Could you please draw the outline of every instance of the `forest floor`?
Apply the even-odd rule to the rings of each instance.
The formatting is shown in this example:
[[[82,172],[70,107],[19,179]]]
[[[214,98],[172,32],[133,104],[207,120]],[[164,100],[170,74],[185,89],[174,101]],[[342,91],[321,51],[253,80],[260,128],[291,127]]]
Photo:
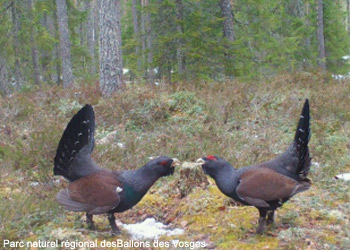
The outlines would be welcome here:
[[[257,224],[258,212],[254,207],[244,207],[233,202],[219,191],[212,180],[195,171],[193,175],[179,167],[174,175],[159,179],[139,204],[129,211],[117,215],[118,223],[136,223],[152,217],[175,228],[184,228],[184,234],[175,236],[163,236],[158,239],[165,243],[175,239],[184,242],[205,242],[207,249],[348,249],[350,242],[350,182],[333,179],[336,174],[350,172],[350,81],[337,81],[326,75],[301,73],[292,75],[280,75],[264,82],[188,83],[155,86],[141,85],[128,85],[123,92],[117,93],[107,98],[102,98],[94,84],[83,84],[68,91],[55,86],[27,89],[10,97],[0,97],[0,241],[0,248],[4,248],[4,240],[15,241],[104,241],[115,242],[119,239],[129,243],[130,236],[124,229],[121,236],[110,236],[110,228],[106,216],[95,216],[96,231],[89,231],[86,226],[84,214],[67,212],[55,202],[55,194],[68,184],[62,178],[53,176],[53,160],[59,140],[66,125],[74,114],[87,102],[94,106],[96,118],[96,146],[92,157],[103,167],[117,170],[138,168],[147,162],[150,156],[165,155],[176,157],[182,161],[193,162],[198,158],[210,154],[222,156],[237,168],[271,159],[284,151],[292,141],[299,116],[305,98],[310,98],[312,137],[309,145],[313,160],[310,177],[313,183],[311,189],[294,197],[278,211],[276,221],[263,235],[254,235]],[[171,245],[169,249],[180,249]]]

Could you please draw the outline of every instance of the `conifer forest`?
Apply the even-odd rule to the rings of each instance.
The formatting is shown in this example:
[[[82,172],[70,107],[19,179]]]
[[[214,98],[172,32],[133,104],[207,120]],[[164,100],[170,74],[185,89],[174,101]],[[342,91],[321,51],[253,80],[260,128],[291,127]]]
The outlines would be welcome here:
[[[350,0],[49,0],[0,0],[0,249],[315,249],[349,249],[350,243]]]

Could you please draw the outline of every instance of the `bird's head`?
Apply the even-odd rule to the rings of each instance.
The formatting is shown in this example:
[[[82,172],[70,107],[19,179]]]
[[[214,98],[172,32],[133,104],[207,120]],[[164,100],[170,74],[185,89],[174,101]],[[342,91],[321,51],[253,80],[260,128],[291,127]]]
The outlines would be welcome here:
[[[159,174],[159,176],[167,176],[173,174],[175,166],[179,166],[180,165],[180,161],[179,160],[175,158],[171,158],[166,156],[160,156],[151,160],[145,165],[146,167],[151,169]]]
[[[197,159],[196,163],[200,164],[202,167],[205,173],[206,174],[215,179],[215,178],[219,172],[223,171],[229,167],[230,168],[232,168],[232,166],[225,160],[217,156],[209,155],[208,156]]]

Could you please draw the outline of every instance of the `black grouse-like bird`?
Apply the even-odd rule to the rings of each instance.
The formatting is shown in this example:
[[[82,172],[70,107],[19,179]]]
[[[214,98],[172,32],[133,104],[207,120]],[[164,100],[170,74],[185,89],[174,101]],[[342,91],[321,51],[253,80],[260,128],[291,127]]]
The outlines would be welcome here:
[[[113,234],[119,234],[120,232],[116,224],[114,213],[122,212],[131,208],[139,202],[149,189],[160,177],[169,175],[174,173],[174,167],[180,163],[177,159],[164,156],[158,157],[149,161],[146,165],[136,170],[124,171],[118,172],[100,168],[96,164],[92,159],[90,155],[94,148],[94,140],[95,120],[93,108],[89,105],[85,105],[71,120],[68,124],[59,143],[54,161],[54,174],[63,176],[71,182],[68,187],[60,191],[56,197],[58,202],[63,205],[65,209],[78,212],[86,212],[87,221],[91,229],[95,230],[93,219],[93,215],[102,214],[107,213]]]
[[[265,229],[266,225],[274,222],[274,213],[277,208],[280,207],[293,196],[310,188],[311,182],[307,177],[311,163],[311,158],[309,153],[308,144],[311,135],[310,128],[309,103],[306,99],[297,128],[293,142],[284,153],[272,160],[259,164],[238,169],[233,168],[227,161],[219,157],[210,155],[196,160],[202,165],[203,171],[214,179],[218,187],[224,194],[245,205],[254,206],[259,210],[260,216],[256,233],[262,233]]]

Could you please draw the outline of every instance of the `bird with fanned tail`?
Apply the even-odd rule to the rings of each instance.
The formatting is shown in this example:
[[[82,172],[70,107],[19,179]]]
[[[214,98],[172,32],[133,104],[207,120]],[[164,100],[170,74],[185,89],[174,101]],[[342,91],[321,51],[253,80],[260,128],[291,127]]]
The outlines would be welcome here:
[[[94,162],[91,156],[94,146],[95,118],[93,108],[89,105],[85,105],[71,120],[68,124],[59,143],[54,161],[54,175],[60,175],[66,178],[70,183],[67,188],[63,189],[57,194],[56,199],[67,210],[86,213],[87,222],[90,228],[94,230],[93,215],[104,214],[108,214],[108,218],[113,234],[119,234],[120,231],[116,224],[114,213],[119,213],[129,209],[136,205],[142,198],[153,184],[161,177],[173,174],[175,166],[180,164],[179,160],[165,156],[156,157],[137,170],[115,171],[101,168]]]
[[[306,98],[295,134],[294,140],[284,153],[272,160],[262,163],[237,169],[225,160],[217,156],[210,155],[196,160],[202,167],[205,173],[213,178],[222,193],[245,205],[254,206],[259,210],[260,215],[256,232],[260,233],[264,232],[266,225],[274,222],[274,214],[276,209],[280,207],[293,196],[310,188],[311,182],[307,177],[310,169],[311,161],[308,145],[311,133],[310,126],[309,103]]]

